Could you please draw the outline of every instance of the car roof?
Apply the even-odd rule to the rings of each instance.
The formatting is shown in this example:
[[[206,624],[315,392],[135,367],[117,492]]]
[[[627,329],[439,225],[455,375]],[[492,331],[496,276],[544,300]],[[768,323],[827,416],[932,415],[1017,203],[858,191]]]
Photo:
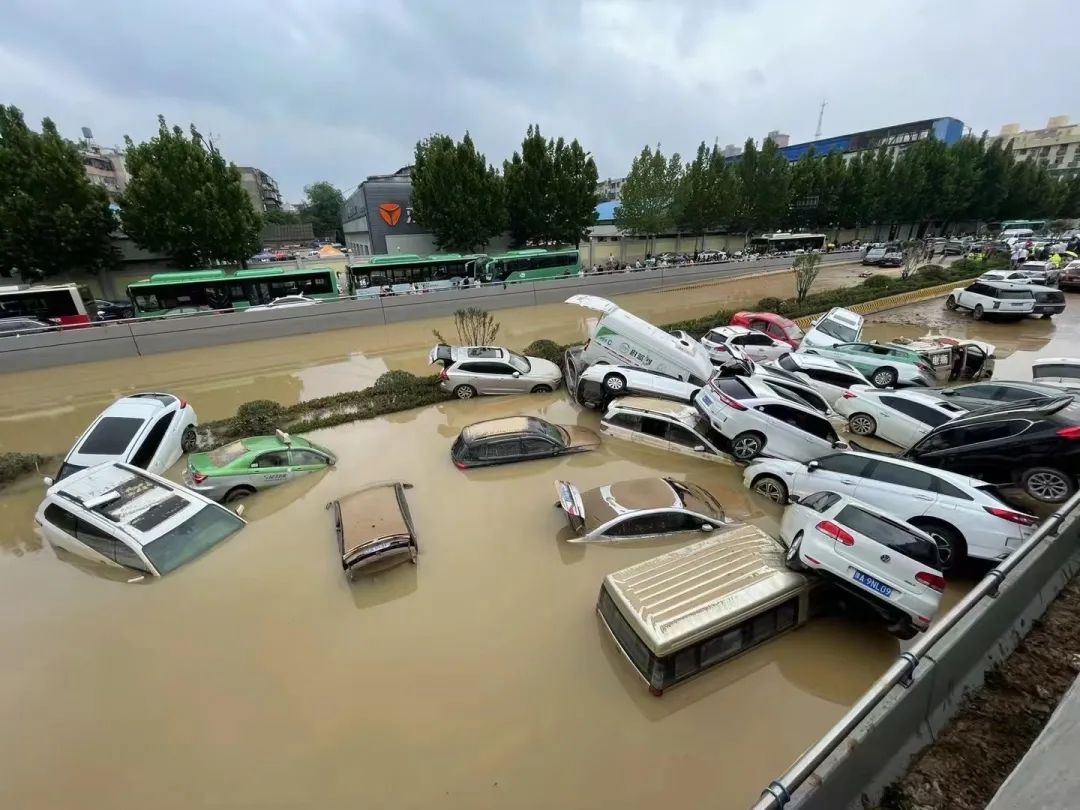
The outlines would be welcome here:
[[[1077,398],[1062,389],[1061,396],[1036,403],[1021,401],[1014,407],[1008,407],[991,410],[977,410],[962,414],[942,426],[938,426],[935,430],[951,427],[990,422],[1000,419],[1014,418],[1043,419],[1062,412],[1068,412],[1068,416],[1080,423],[1080,405],[1073,404]]]
[[[837,504],[851,505],[878,516],[906,531],[916,535],[927,542],[934,543],[933,538],[923,530],[897,517],[896,513],[877,506],[866,501],[852,496],[837,492],[833,492],[838,498],[830,509],[834,509]],[[842,519],[838,515],[830,519],[843,523]]]
[[[804,352],[788,352],[787,354],[791,356],[797,364],[806,368],[816,368],[821,370],[840,371],[858,376],[862,376],[858,370],[853,368],[850,364],[817,355]]]
[[[709,333],[718,333],[727,337],[732,337],[749,333],[753,331],[746,327],[739,325],[719,325],[708,330]]]
[[[741,311],[734,314],[733,318],[760,319],[774,322],[781,325],[794,325],[795,322],[790,319],[776,313],[769,312],[747,311]]]
[[[697,411],[692,405],[672,400],[650,397],[627,396],[615,399],[608,406],[608,413],[618,410],[631,410],[656,414],[675,418],[696,417]]]
[[[456,346],[450,348],[452,359],[456,362],[471,360],[498,359],[504,359],[507,355],[507,350],[502,347],[494,346]]]
[[[548,423],[535,417],[525,416],[512,416],[479,422],[467,426],[461,431],[461,435],[466,441],[470,442],[498,436],[542,432]]]
[[[246,437],[240,440],[245,449],[252,452],[262,452],[271,450],[284,449],[291,447],[307,449],[311,447],[310,441],[303,437],[290,434],[288,443],[284,442],[276,435],[265,435]]]
[[[341,521],[342,556],[347,558],[365,546],[376,543],[385,538],[405,535],[414,538],[414,533],[404,500],[404,488],[410,485],[395,482],[372,485],[337,500],[336,502]]]
[[[914,389],[887,389],[865,388],[855,393],[859,395],[868,394],[874,396],[893,396],[934,407],[952,413],[964,413],[965,410],[952,406],[953,411],[946,407],[949,403],[941,398],[930,393]]]
[[[125,534],[144,546],[158,537],[164,530],[185,520],[208,504],[206,500],[180,486],[164,481],[130,465],[117,462],[108,462],[78,471],[50,487],[47,494],[61,503],[71,504],[93,513],[115,525]]]
[[[581,493],[582,502],[587,531],[591,531],[617,517],[643,510],[658,509],[683,509],[679,494],[674,490],[668,480],[663,478],[643,478],[607,484]]]

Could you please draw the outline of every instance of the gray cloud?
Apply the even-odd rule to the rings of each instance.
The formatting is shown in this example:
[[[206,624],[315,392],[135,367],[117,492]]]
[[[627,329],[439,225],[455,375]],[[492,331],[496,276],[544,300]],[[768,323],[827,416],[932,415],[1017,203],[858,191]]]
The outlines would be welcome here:
[[[645,142],[690,155],[700,140],[738,143],[777,128],[800,140],[812,137],[819,101],[827,97],[826,135],[951,114],[979,131],[1013,121],[1036,127],[1080,99],[1080,73],[1068,69],[1061,43],[1046,38],[1031,21],[1056,20],[1061,31],[1076,29],[1080,8],[1068,0],[974,0],[861,3],[850,0],[513,0],[453,0],[357,2],[353,0],[194,0],[147,3],[101,0],[91,6],[71,0],[8,0],[0,36],[0,101],[21,107],[31,122],[50,115],[70,137],[87,124],[103,144],[152,135],[159,111],[175,123],[213,133],[231,161],[259,166],[277,178],[287,199],[297,201],[306,182],[327,178],[348,191],[367,175],[408,164],[416,140],[436,131],[471,135],[496,165],[517,146],[528,123],[539,122],[545,134],[579,138],[596,157],[601,176],[620,176]],[[1033,31],[1035,39],[1018,46],[1017,31]]]

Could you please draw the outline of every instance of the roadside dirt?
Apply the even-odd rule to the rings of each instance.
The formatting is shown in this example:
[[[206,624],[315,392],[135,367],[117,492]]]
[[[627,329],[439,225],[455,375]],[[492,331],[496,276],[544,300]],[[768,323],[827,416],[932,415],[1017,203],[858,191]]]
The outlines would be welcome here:
[[[1068,585],[1007,661],[987,673],[984,686],[972,693],[937,741],[919,754],[906,775],[888,787],[877,810],[982,810],[1030,747],[1062,697],[1080,671],[1080,581],[1075,580]]]

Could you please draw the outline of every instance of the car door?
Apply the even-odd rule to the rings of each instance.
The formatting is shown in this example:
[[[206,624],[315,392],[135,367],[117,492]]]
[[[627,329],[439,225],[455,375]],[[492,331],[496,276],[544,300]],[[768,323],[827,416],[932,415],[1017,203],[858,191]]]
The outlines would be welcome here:
[[[684,450],[679,447],[672,447],[668,438],[669,422],[652,416],[642,416],[638,434],[640,443],[662,450],[674,450],[679,453]]]
[[[793,478],[792,489],[798,496],[821,491],[834,492],[854,496],[860,482],[874,460],[860,455],[844,452],[835,452],[811,461],[806,467],[798,471]]]
[[[903,448],[909,447],[925,435],[933,426],[922,420],[930,418],[926,412],[935,413],[932,408],[895,396],[883,395],[877,398],[882,407],[878,409],[878,429],[875,435]],[[946,421],[944,417],[938,423]]]
[[[180,456],[180,447],[178,442],[174,447],[166,446],[163,442],[176,415],[175,410],[159,416],[144,437],[132,457],[130,463],[135,466],[156,474],[163,474]]]
[[[251,463],[250,476],[250,482],[259,489],[278,485],[290,479],[292,475],[289,464],[289,451],[284,449],[263,452]]]
[[[958,305],[969,309],[973,309],[975,305],[981,301],[981,297],[984,291],[984,286],[978,281],[959,291],[956,301]]]
[[[520,459],[522,455],[522,443],[520,437],[500,437],[485,441],[476,449],[476,456],[483,464],[494,464],[505,463]]]
[[[529,391],[529,383],[506,362],[493,360],[481,363],[485,373],[490,381],[491,393],[500,394],[509,394]]]
[[[537,459],[550,457],[559,453],[563,449],[544,437],[534,436],[521,439],[521,454],[524,459]]]
[[[775,359],[788,350],[787,346],[780,347],[772,338],[762,332],[752,332],[752,333],[735,337],[731,342],[740,347],[750,359],[759,362]]]
[[[328,461],[325,456],[312,450],[300,448],[291,448],[289,452],[289,463],[293,477],[307,473],[320,471],[328,467]]]
[[[672,451],[681,453],[685,455],[706,457],[712,452],[708,443],[695,433],[684,426],[673,423],[668,423],[666,437],[669,447]]]
[[[821,437],[833,431],[827,420],[804,412],[798,408],[781,403],[764,404],[753,408],[760,416],[765,428],[766,444],[762,454],[803,461],[808,461],[832,450],[832,442]],[[820,420],[823,426],[813,420]]]
[[[937,499],[934,474],[927,471],[878,459],[874,459],[856,489],[855,496],[884,510],[892,512],[905,521],[925,513],[931,509]]]

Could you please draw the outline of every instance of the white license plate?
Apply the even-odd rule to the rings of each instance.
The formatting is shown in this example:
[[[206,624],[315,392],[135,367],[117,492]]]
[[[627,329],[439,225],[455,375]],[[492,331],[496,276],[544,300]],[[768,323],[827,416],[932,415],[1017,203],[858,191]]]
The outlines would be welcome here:
[[[853,574],[853,579],[857,582],[875,592],[887,597],[891,596],[893,589],[861,571],[855,570]]]

